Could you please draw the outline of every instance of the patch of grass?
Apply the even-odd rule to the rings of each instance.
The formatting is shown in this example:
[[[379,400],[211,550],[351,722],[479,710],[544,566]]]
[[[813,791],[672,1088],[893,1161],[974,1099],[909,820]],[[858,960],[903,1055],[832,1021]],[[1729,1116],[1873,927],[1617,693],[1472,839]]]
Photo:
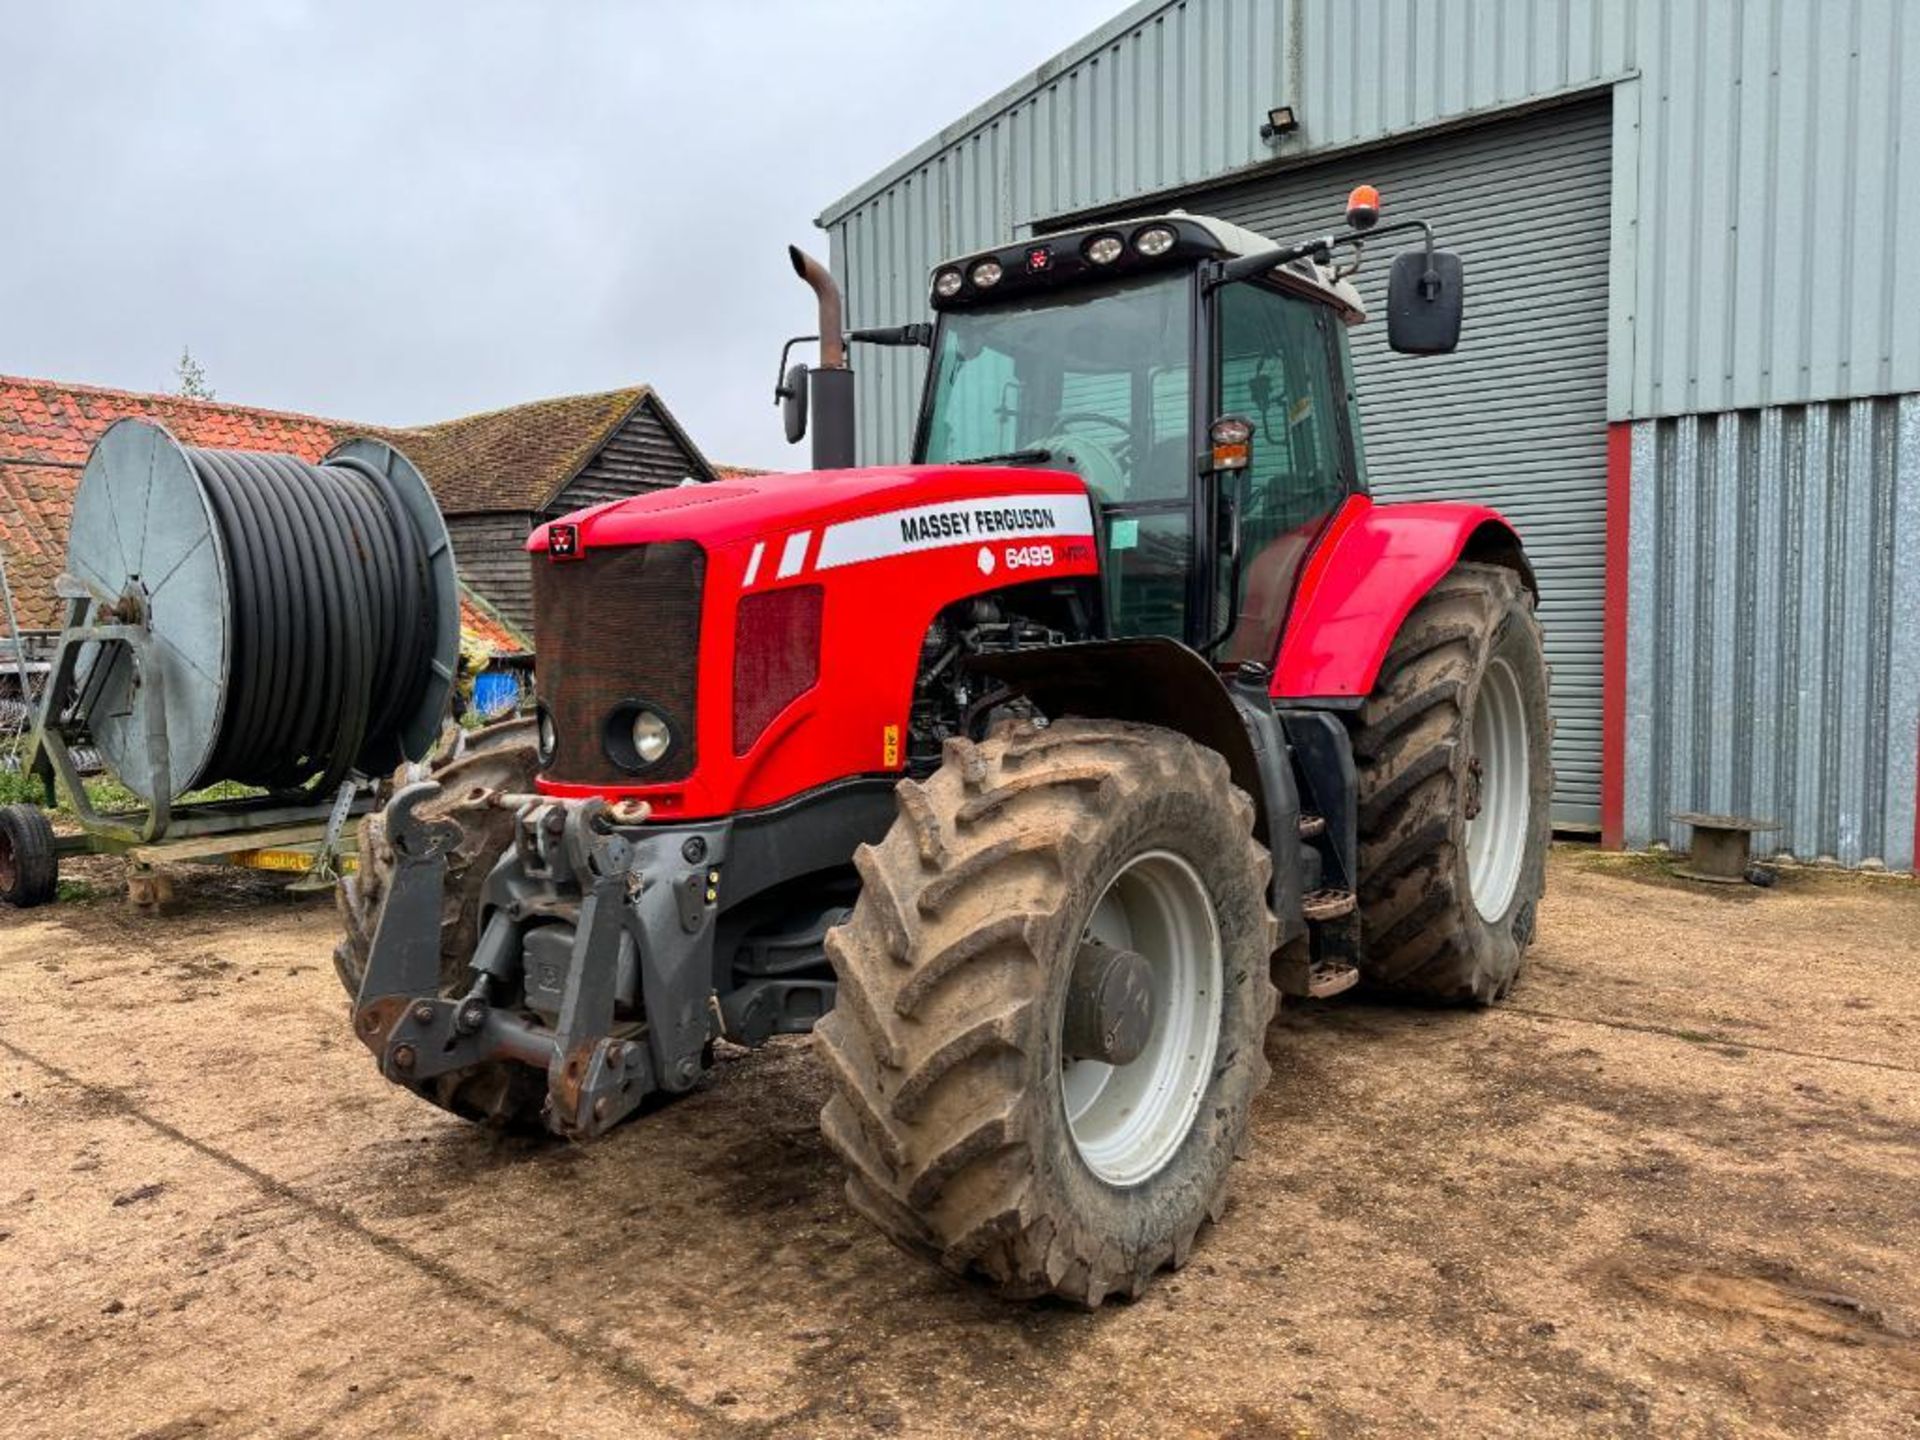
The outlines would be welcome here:
[[[82,780],[88,802],[97,813],[146,809],[144,802],[109,773]],[[40,779],[16,767],[24,757],[21,746],[13,754],[16,769],[0,764],[0,804],[45,805],[45,795]],[[198,802],[226,802],[266,795],[265,790],[227,781],[185,794],[175,802],[175,807]],[[64,796],[54,808],[56,813],[72,815],[74,811]]]
[[[102,891],[96,886],[85,880],[62,879],[57,882],[56,898],[59,903],[89,903],[102,898]]]
[[[1691,1030],[1675,1030],[1670,1032],[1674,1037],[1690,1043],[1701,1044],[1721,1044],[1725,1043],[1721,1038],[1707,1033]]]
[[[0,804],[40,804],[43,798],[42,788],[36,779],[13,770],[0,769]]]

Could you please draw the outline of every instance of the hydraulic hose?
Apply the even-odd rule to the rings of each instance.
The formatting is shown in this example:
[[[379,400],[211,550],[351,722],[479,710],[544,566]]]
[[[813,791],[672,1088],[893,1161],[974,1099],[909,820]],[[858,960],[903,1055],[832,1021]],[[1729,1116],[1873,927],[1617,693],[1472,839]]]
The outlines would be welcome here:
[[[366,773],[398,763],[401,725],[416,714],[431,678],[435,647],[435,601],[426,542],[390,481],[373,467],[342,457],[317,466],[283,454],[182,448],[209,501],[226,552],[232,610],[229,682],[215,743],[198,781],[227,780],[284,792],[318,780],[318,789],[332,789],[354,769]]]

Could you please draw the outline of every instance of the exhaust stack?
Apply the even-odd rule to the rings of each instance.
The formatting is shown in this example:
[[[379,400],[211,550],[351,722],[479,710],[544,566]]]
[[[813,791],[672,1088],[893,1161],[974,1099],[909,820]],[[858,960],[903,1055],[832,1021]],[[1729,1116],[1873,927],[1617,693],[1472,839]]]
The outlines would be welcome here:
[[[808,399],[812,417],[812,467],[817,470],[851,468],[855,462],[855,419],[854,374],[848,363],[844,324],[844,308],[840,291],[828,268],[796,247],[789,245],[789,256],[796,274],[813,289],[817,298],[819,321],[819,365],[807,371]]]

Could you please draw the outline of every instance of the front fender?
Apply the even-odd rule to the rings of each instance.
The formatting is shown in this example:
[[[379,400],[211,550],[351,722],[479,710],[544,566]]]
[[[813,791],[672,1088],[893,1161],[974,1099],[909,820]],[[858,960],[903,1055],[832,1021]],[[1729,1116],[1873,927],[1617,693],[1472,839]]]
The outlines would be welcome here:
[[[1390,645],[1413,606],[1460,560],[1476,560],[1512,567],[1537,597],[1537,583],[1516,532],[1495,509],[1453,502],[1374,503],[1366,496],[1353,496],[1337,511],[1304,567],[1289,612],[1273,674],[1271,694],[1289,700],[1360,698],[1370,693]]]
[[[998,679],[1029,698],[1047,714],[1122,720],[1171,728],[1220,753],[1227,760],[1233,780],[1261,808],[1261,833],[1265,839],[1264,788],[1259,764],[1245,724],[1220,676],[1205,659],[1180,642],[1158,636],[1094,641],[977,656],[969,661],[970,668]]]
[[[1270,904],[1280,921],[1282,942],[1304,936],[1302,841],[1299,836],[1300,798],[1284,731],[1257,683],[1249,690],[1227,684],[1209,662],[1187,646],[1166,637],[1133,637],[978,656],[969,662],[972,669],[995,677],[1029,698],[1047,714],[1122,720],[1170,728],[1223,755],[1234,783],[1254,801],[1254,835],[1272,857]]]

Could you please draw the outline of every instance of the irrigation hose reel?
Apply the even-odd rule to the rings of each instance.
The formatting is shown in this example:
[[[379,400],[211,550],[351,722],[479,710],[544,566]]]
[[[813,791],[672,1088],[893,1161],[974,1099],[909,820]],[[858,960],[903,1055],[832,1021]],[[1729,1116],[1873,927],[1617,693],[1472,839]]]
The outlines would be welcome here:
[[[399,450],[377,439],[350,438],[315,466],[290,455],[189,448],[155,422],[122,419],[101,435],[75,493],[63,589],[69,612],[42,720],[40,747],[57,763],[66,738],[85,729],[121,783],[152,808],[162,830],[170,803],[190,791],[227,779],[324,802],[349,774],[380,774],[431,750],[447,706],[459,657],[458,585],[448,528],[423,477]]]

